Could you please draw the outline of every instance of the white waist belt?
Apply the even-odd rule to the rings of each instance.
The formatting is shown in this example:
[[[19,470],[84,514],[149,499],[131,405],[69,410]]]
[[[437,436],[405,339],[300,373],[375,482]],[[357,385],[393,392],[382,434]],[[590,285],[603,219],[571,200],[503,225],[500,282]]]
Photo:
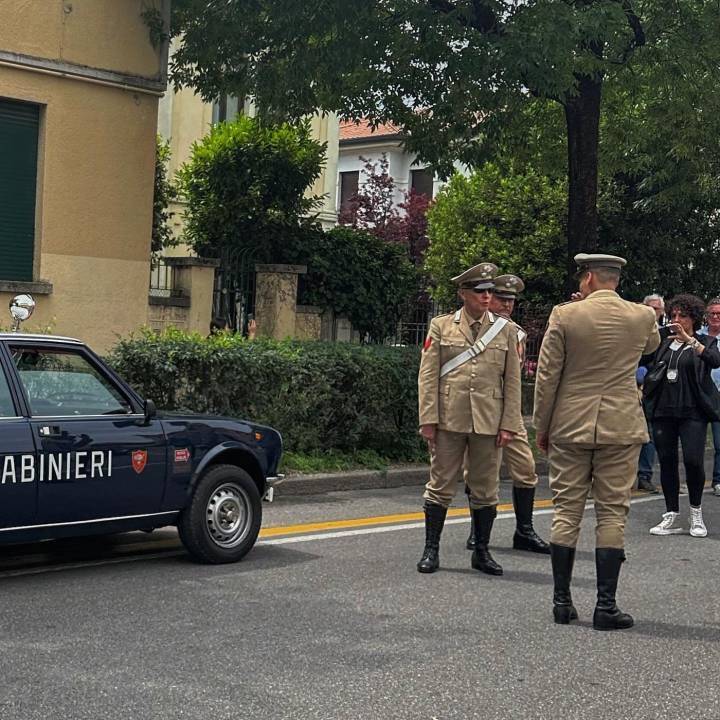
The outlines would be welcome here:
[[[495,321],[482,337],[477,340],[471,347],[459,355],[445,363],[440,369],[440,377],[444,376],[460,366],[469,360],[477,356],[486,350],[488,346],[503,329],[507,325],[508,320],[504,318],[496,318]]]

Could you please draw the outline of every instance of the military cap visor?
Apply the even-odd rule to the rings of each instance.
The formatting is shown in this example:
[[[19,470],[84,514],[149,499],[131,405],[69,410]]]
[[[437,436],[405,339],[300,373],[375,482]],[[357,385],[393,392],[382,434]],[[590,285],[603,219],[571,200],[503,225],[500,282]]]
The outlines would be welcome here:
[[[500,298],[507,299],[517,299],[518,295],[524,290],[524,283],[519,277],[509,274],[494,277],[495,296]]]
[[[603,270],[601,269],[620,271],[628,262],[622,257],[604,254],[590,254],[582,253],[575,256],[574,260],[578,268],[577,273],[578,277],[589,271]]]
[[[491,263],[483,262],[470,268],[464,272],[452,278],[452,281],[461,289],[472,289],[477,290],[494,289],[494,284],[493,280],[497,274],[498,270],[497,266]]]

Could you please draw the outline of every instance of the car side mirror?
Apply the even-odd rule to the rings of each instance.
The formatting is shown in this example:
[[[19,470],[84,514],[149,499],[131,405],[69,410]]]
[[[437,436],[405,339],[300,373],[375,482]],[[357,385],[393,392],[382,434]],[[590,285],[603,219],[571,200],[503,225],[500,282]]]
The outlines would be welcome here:
[[[154,402],[148,398],[144,402],[144,421],[147,425],[151,420],[155,418],[157,414],[157,410]]]

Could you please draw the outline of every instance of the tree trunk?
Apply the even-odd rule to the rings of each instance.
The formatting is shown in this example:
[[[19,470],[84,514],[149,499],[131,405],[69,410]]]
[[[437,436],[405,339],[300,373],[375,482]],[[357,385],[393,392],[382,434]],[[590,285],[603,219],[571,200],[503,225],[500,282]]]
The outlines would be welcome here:
[[[567,128],[568,144],[568,222],[567,230],[568,271],[567,290],[572,291],[577,289],[572,279],[576,268],[573,258],[577,253],[585,251],[593,252],[597,249],[598,235],[597,192],[599,128],[602,82],[601,78],[581,77],[578,84],[578,95],[567,100],[564,104]]]

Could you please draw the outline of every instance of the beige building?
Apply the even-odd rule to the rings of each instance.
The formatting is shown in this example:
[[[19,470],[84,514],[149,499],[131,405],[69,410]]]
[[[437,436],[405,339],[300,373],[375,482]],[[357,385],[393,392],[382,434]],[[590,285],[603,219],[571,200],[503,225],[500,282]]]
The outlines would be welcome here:
[[[214,103],[206,103],[191,89],[166,93],[160,103],[158,119],[158,133],[170,142],[171,158],[167,172],[172,176],[189,158],[193,144],[207,134],[213,123],[232,119],[241,114],[255,116],[255,107],[250,100],[243,101],[233,97],[226,97]],[[336,204],[340,122],[335,114],[316,116],[311,120],[314,139],[327,144],[326,163],[320,176],[308,191],[309,195],[321,196],[324,202],[318,211],[320,220],[327,229],[337,224],[337,208]],[[172,209],[175,213],[173,220],[175,234],[179,237],[182,233],[183,204],[178,202]],[[187,253],[187,249],[182,247],[169,250],[167,254]]]
[[[50,327],[54,333],[78,336],[100,351],[108,350],[117,338],[147,323],[155,146],[159,100],[166,87],[167,49],[153,44],[143,14],[149,10],[168,21],[170,0],[0,0],[0,255],[0,306],[18,292],[32,292],[38,307],[28,327]]]
[[[185,207],[181,199],[171,205],[173,233],[180,243],[163,251],[164,258],[154,267],[151,280],[149,325],[158,331],[173,326],[185,330],[207,332],[213,315],[227,327],[245,329],[251,311],[257,318],[259,333],[279,337],[317,337],[320,333],[319,314],[315,308],[296,307],[298,275],[305,271],[298,266],[255,266],[250,263],[247,269],[253,278],[245,277],[242,291],[232,295],[232,300],[219,297],[223,291],[218,287],[213,293],[213,278],[210,266],[202,267],[190,248],[182,242]],[[168,92],[160,101],[158,117],[158,134],[170,142],[171,157],[167,172],[170,177],[190,158],[192,145],[208,133],[214,123],[233,119],[241,114],[255,116],[255,108],[252,101],[229,96],[223,97],[212,103],[205,103],[191,88]],[[326,144],[326,162],[321,174],[306,193],[323,198],[317,213],[322,224],[327,230],[337,224],[337,178],[339,143],[339,119],[331,114],[324,116],[315,116],[310,120],[314,139]],[[190,298],[185,290],[191,283],[194,289]],[[205,307],[200,306],[201,298],[209,298]]]

